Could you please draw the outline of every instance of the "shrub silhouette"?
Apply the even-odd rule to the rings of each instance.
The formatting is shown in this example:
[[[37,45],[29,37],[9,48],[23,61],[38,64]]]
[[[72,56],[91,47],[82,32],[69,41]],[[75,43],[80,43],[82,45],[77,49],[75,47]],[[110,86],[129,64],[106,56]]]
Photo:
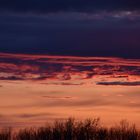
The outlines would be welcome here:
[[[11,140],[11,129],[9,128],[7,129],[2,129],[0,133],[0,140]]]
[[[140,131],[136,129],[135,125],[131,125],[125,120],[121,121],[120,124],[110,128],[107,128],[100,125],[100,121],[99,118],[93,119],[87,119],[83,121],[77,121],[72,118],[70,118],[64,121],[56,121],[52,124],[54,125],[47,125],[43,127],[26,129],[19,130],[18,132],[12,132],[12,130],[10,129],[2,129],[0,132],[0,140],[140,140]]]

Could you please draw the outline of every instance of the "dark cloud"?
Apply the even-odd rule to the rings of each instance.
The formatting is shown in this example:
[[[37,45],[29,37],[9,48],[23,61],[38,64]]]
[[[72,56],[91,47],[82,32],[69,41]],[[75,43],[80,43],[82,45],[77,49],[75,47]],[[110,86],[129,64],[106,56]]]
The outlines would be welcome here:
[[[140,1],[138,0],[100,0],[62,0],[19,0],[1,0],[0,3],[0,9],[1,11],[5,11],[24,12],[28,12],[45,13],[49,12],[68,11],[87,11],[104,10],[121,10],[119,9],[135,10],[140,8]]]
[[[124,82],[118,81],[116,82],[97,82],[97,85],[112,85],[117,86],[115,85],[128,86],[140,86],[140,81],[130,82]]]
[[[52,14],[44,16],[25,16],[21,15],[15,16],[0,16],[1,20],[0,25],[0,52],[21,53],[40,54],[63,55],[88,56],[109,56],[131,58],[140,58],[139,51],[140,53],[140,43],[139,39],[140,33],[140,17],[138,13],[128,12],[123,11],[119,13],[114,13],[110,15],[107,13],[88,14],[80,13],[70,13]]]
[[[83,85],[85,83],[80,82],[82,83],[78,83],[68,82],[70,83],[66,82],[59,82],[61,81],[57,82],[58,83],[55,82],[43,83],[40,84],[46,84],[47,85],[48,84],[59,85],[72,86]]]
[[[15,115],[15,117],[24,118],[24,119],[33,118],[42,117],[46,116],[46,117],[55,115],[57,114],[47,113],[41,113],[35,114],[31,113],[33,114],[25,114]]]
[[[10,76],[4,77],[2,76],[1,75],[0,80],[13,80],[11,81],[18,80],[23,80],[25,79],[17,76]],[[0,85],[0,87],[1,87],[1,86]]]

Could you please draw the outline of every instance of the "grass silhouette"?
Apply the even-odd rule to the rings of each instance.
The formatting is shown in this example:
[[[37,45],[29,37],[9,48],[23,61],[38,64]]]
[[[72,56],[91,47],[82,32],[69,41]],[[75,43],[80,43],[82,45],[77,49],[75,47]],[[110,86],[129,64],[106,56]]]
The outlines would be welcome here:
[[[56,121],[52,124],[54,125],[48,125],[43,127],[26,129],[22,129],[17,132],[12,132],[12,130],[10,129],[4,129],[0,131],[0,140],[140,140],[140,131],[136,129],[135,125],[131,125],[126,121],[124,120],[120,122],[121,123],[115,126],[116,127],[107,128],[100,125],[100,121],[98,118],[94,119],[87,119],[83,121],[76,121],[72,118],[70,118],[64,121]]]

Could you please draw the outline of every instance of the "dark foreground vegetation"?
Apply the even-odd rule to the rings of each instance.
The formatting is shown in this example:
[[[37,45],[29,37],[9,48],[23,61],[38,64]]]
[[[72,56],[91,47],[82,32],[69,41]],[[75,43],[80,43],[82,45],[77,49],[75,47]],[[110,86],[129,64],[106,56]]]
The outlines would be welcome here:
[[[0,140],[140,140],[140,131],[137,130],[135,126],[136,125],[128,125],[130,124],[126,121],[121,121],[120,124],[110,128],[107,128],[100,125],[100,123],[99,119],[92,119],[94,120],[88,119],[84,121],[78,121],[78,122],[73,119],[68,119],[65,121],[57,121],[52,125],[48,125],[44,127],[35,128],[25,129],[19,130],[18,132],[14,132],[10,129],[4,129],[0,131]]]

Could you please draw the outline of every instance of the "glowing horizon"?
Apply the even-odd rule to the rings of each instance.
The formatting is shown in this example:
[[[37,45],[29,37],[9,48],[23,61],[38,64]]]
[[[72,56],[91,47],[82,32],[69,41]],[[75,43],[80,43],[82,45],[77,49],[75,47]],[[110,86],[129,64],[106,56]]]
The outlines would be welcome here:
[[[45,124],[46,120],[51,121],[58,119],[64,119],[72,116],[78,119],[82,119],[91,117],[100,117],[105,125],[109,126],[123,119],[127,119],[131,122],[136,123],[138,127],[140,125],[139,119],[140,115],[139,110],[140,74],[140,63],[139,59],[109,58],[111,57],[84,57],[62,56],[36,55],[14,54],[10,54],[0,53],[0,107],[1,111],[0,118],[0,122],[1,126],[8,126],[19,127]],[[109,120],[111,116],[112,120]]]

